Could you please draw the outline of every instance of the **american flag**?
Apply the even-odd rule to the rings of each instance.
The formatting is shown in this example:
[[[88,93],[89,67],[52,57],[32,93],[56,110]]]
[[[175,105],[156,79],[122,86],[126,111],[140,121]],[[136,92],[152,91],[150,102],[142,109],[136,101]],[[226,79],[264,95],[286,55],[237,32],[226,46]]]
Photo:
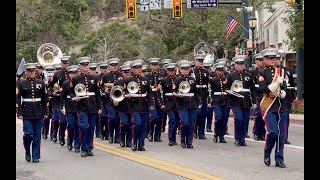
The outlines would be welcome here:
[[[230,15],[228,15],[228,23],[227,34],[226,38],[228,39],[228,38],[234,29],[235,29],[238,24],[238,22]]]

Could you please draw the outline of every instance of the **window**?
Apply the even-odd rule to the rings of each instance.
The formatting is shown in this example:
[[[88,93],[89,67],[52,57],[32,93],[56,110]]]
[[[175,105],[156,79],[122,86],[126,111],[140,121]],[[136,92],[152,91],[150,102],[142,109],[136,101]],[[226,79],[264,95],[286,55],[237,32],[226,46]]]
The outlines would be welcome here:
[[[274,42],[275,44],[278,43],[278,21],[276,21],[274,25]]]

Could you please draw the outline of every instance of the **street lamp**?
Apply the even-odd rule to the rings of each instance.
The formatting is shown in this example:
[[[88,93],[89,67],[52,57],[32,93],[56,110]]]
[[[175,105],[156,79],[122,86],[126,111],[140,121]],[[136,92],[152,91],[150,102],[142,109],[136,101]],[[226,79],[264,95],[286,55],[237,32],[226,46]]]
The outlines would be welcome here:
[[[257,20],[255,16],[250,16],[248,19],[250,27],[252,34],[252,55],[255,55],[255,42],[254,31],[256,27],[256,20]],[[253,63],[253,59],[251,59],[252,61],[252,65]]]

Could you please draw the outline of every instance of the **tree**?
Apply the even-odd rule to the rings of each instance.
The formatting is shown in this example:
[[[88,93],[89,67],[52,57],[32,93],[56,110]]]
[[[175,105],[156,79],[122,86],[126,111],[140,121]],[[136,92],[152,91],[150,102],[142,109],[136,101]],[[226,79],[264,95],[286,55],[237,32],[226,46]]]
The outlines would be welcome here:
[[[137,30],[130,28],[125,24],[120,24],[119,22],[115,22],[101,28],[97,31],[93,32],[86,37],[86,41],[85,45],[81,50],[83,55],[88,55],[92,56],[95,61],[101,61],[106,60],[112,57],[118,57],[125,60],[131,59],[136,57],[140,55],[139,46],[139,41],[141,37],[137,31]]]

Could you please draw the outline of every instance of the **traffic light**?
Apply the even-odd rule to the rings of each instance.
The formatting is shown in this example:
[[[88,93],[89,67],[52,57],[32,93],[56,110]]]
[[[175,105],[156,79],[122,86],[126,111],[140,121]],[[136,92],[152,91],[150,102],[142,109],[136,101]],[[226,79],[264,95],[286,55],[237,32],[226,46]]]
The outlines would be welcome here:
[[[182,0],[174,0],[173,7],[173,12],[172,10],[173,14],[173,18],[182,18]]]
[[[133,20],[136,18],[136,0],[126,0],[126,14],[128,19]]]

